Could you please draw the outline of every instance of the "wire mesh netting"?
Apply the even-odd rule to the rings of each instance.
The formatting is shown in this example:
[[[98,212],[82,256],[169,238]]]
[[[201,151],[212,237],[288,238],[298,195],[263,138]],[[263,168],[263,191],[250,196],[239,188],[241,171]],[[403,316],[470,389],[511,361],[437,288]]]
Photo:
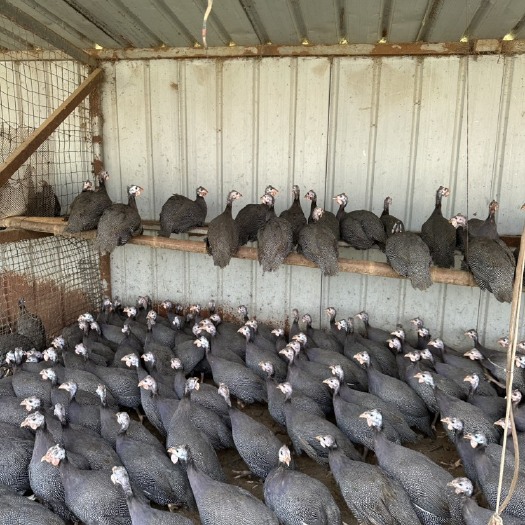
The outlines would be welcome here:
[[[2,39],[9,38],[12,46],[13,39],[24,51],[14,51],[2,54],[5,59],[0,61],[0,164],[41,125],[44,121],[82,82],[88,75],[88,67],[67,58],[61,52],[49,50],[38,55],[33,52],[41,49],[42,41],[0,15],[0,50],[2,46]],[[6,184],[0,187],[0,218],[17,215],[54,216],[67,213],[69,205],[82,188],[82,182],[92,176],[93,149],[88,98],[86,98],[43,144],[36,150]]]
[[[93,241],[57,236],[0,244],[0,284],[2,292],[0,296],[0,334],[17,332],[18,301],[23,298],[29,312],[42,318],[48,336],[56,335],[66,325],[75,321],[80,314],[86,311],[92,311],[100,306],[102,290],[100,276],[98,252],[93,248]]]

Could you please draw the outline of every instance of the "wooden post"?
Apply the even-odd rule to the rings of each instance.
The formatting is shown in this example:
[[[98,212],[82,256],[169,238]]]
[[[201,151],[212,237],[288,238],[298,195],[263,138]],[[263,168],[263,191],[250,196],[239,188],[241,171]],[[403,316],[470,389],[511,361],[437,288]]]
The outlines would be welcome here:
[[[103,70],[97,67],[82,83],[29,137],[14,150],[0,167],[0,186],[4,185],[9,179],[36,150],[51,134],[74,110],[86,96],[88,96],[97,84],[102,80],[103,74]]]

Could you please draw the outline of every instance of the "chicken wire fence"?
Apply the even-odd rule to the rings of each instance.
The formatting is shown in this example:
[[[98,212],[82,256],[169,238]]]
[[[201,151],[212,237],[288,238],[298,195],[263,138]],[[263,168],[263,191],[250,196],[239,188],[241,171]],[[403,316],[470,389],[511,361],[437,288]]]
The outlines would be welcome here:
[[[48,46],[36,36],[0,15],[0,52],[3,47],[20,50],[3,53],[0,62],[0,164],[4,162],[15,149],[42,124],[47,117],[86,79],[89,73],[87,66],[66,58],[59,51],[47,50],[32,59],[31,52]],[[87,97],[27,160],[5,185],[0,186],[0,218],[17,215],[54,216],[66,213],[73,199],[81,190],[83,180],[91,178],[93,155],[89,101]]]
[[[0,244],[0,284],[2,292],[0,294],[0,334],[16,333],[19,310],[18,301],[23,298],[29,312],[42,318],[48,338],[58,334],[63,327],[75,321],[81,313],[99,308],[102,296],[102,286],[99,264],[99,255],[93,245],[93,241],[59,236],[41,238]]]

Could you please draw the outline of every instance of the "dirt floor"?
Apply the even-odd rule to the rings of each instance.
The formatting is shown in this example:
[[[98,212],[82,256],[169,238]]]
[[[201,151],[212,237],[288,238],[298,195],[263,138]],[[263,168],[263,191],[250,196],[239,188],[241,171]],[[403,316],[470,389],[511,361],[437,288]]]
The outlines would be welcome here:
[[[464,475],[463,470],[459,463],[455,448],[446,436],[438,422],[437,437],[435,441],[424,437],[416,444],[409,446],[423,453],[447,470],[455,477]],[[328,466],[318,464],[304,454],[302,456],[294,457],[298,470],[321,481],[329,488],[341,511],[343,522],[349,525],[357,525],[358,523],[346,505],[331,474]],[[222,465],[230,483],[241,486],[263,500],[263,481],[255,476],[251,475],[239,477],[239,472],[248,471],[247,466],[235,450],[225,450],[218,453]],[[291,443],[285,430],[271,418],[265,404],[255,404],[244,407],[243,411],[271,429],[283,443],[289,445],[292,451]],[[180,512],[193,520],[195,524],[200,524],[198,513]],[[375,462],[374,454],[369,452],[368,462]]]

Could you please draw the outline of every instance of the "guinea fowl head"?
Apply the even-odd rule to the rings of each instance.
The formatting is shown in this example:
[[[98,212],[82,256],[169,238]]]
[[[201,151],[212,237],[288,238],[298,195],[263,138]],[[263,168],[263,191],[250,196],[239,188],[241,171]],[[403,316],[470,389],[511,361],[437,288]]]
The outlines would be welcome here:
[[[141,358],[147,363],[151,363],[151,364],[153,367],[156,363],[156,359],[154,353],[150,351],[143,354],[142,354]]]
[[[271,185],[269,185],[265,187],[264,194],[271,195],[272,197],[276,197],[279,192],[276,188]]]
[[[293,310],[292,308],[292,316],[293,322],[298,322],[299,318],[299,313],[298,309],[294,308]]]
[[[126,355],[121,358],[121,361],[125,363],[127,367],[138,367],[140,363],[137,354],[133,353],[131,353]]]
[[[51,381],[52,384],[56,384],[57,380],[57,376],[55,371],[51,368],[42,369],[39,373],[42,379],[43,380],[47,380]]]
[[[450,189],[446,187],[442,186],[440,186],[437,191],[437,195],[441,197],[448,197],[450,194]]]
[[[160,306],[166,310],[168,312],[173,310],[173,304],[172,302],[168,300],[165,300],[160,303]]]
[[[404,354],[404,358],[408,358],[413,363],[420,361],[421,357],[420,352],[418,351],[412,351]]]
[[[128,430],[130,422],[130,417],[128,413],[126,412],[117,412],[115,415],[117,422],[119,426],[119,434],[123,434],[124,433]]]
[[[328,387],[332,390],[334,394],[338,394],[340,387],[340,382],[338,378],[336,377],[331,377],[324,380],[323,381],[324,384],[328,385]]]
[[[518,368],[525,368],[525,355],[520,355],[515,357],[515,366]]]
[[[445,417],[440,420],[446,426],[449,431],[462,432],[464,428],[464,426],[463,421],[458,418],[454,417]]]
[[[129,318],[133,319],[135,318],[137,314],[137,310],[135,307],[129,306],[123,308],[123,313]]]
[[[368,353],[369,352],[363,351],[354,355],[353,358],[359,362],[359,364],[363,365],[366,367],[368,367],[370,363],[370,357]]]
[[[231,405],[230,392],[228,386],[224,383],[219,383],[218,390],[217,390],[219,395],[223,398],[229,407],[233,406]]]
[[[432,362],[430,363],[434,363],[434,357],[430,350],[427,348],[422,350],[419,353],[421,360],[426,360]]]
[[[499,208],[499,204],[496,200],[492,200],[489,205],[489,213],[493,214],[498,211]]]
[[[179,370],[183,370],[183,365],[182,361],[178,358],[171,358],[170,365],[172,369]]]
[[[74,349],[75,354],[76,354],[86,359],[88,358],[88,351],[84,344],[82,343],[78,343],[80,344],[75,345],[75,351]]]
[[[477,432],[473,433],[468,433],[463,436],[463,438],[469,441],[472,448],[482,447],[486,447],[488,443],[486,436],[482,433],[480,432]]]
[[[267,375],[267,377],[272,377],[274,373],[274,369],[272,363],[270,362],[259,362],[258,365]]]
[[[317,207],[313,210],[312,215],[312,219],[314,222],[318,222],[322,217],[324,215],[325,211],[324,209],[320,207]]]
[[[125,494],[129,496],[133,494],[128,474],[124,466],[112,466],[112,473],[110,477],[111,480],[114,485],[120,485]]]
[[[468,382],[470,386],[470,388],[474,391],[478,388],[480,380],[479,376],[475,373],[471,373],[471,374],[466,375],[463,380],[464,382]]]
[[[459,213],[449,219],[449,223],[455,228],[466,228],[467,226],[467,221],[468,223],[466,216],[465,216],[460,213]]]
[[[137,185],[131,185],[127,187],[127,192],[129,196],[137,197],[141,195],[141,194],[144,190],[143,188]]]
[[[83,183],[82,189],[83,193],[85,191],[94,191],[93,183],[89,180],[85,180]]]
[[[25,407],[26,411],[31,412],[40,408],[41,404],[41,403],[40,399],[35,396],[31,396],[24,399],[20,402],[20,405]]]
[[[369,321],[369,316],[367,312],[366,311],[362,311],[355,315],[355,317],[356,317],[362,321],[365,325],[367,325]]]
[[[367,425],[372,428],[376,430],[381,430],[382,426],[382,415],[380,411],[376,409],[372,409],[364,412],[358,417],[366,419]]]
[[[72,381],[68,381],[63,383],[57,388],[64,390],[65,390],[69,393],[70,399],[73,399],[76,394],[78,388],[77,384]]]
[[[146,375],[138,384],[139,387],[145,389],[143,390],[148,390],[154,395],[156,395],[158,390],[157,382],[156,381],[151,375]]]
[[[463,494],[468,497],[471,497],[473,492],[473,484],[468,478],[464,477],[458,477],[447,483],[447,485],[453,488],[455,493],[459,495]]]
[[[270,193],[264,193],[266,194],[262,195],[260,199],[262,204],[263,204],[269,207],[269,208],[273,208],[274,206],[275,200],[272,194]]]
[[[484,358],[480,351],[474,348],[469,351],[465,352],[463,355],[468,358],[474,361],[478,360],[480,361],[484,359]]]
[[[348,323],[346,319],[341,319],[335,323],[335,325],[338,330],[342,330],[343,332],[347,332],[348,330]]]
[[[194,377],[191,377],[186,380],[185,385],[184,394],[188,394],[195,390],[197,392],[200,388],[200,384],[198,378]]]
[[[67,421],[66,420],[66,414],[65,407],[60,403],[55,403],[53,411],[53,415],[59,420],[62,425],[65,425]]]
[[[399,327],[394,330],[390,332],[391,335],[396,337],[397,338],[402,342],[404,342],[406,337],[405,331],[401,328]]]
[[[21,422],[20,427],[27,427],[34,431],[38,430],[38,429],[43,427],[45,422],[45,418],[43,414],[39,412],[34,412],[30,414]]]
[[[427,344],[428,346],[432,346],[436,348],[443,349],[444,349],[444,342],[439,338],[434,338],[436,339],[431,339]]]
[[[522,395],[521,391],[517,389],[513,389],[511,393],[511,400],[513,405],[518,406],[521,401],[523,396]]]
[[[316,436],[315,439],[320,443],[321,447],[326,448],[333,449],[337,448],[337,446],[335,438],[331,435],[325,435],[323,436]]]
[[[253,318],[245,322],[245,325],[252,329],[253,329],[254,332],[257,333],[258,327],[258,323],[255,318]]]
[[[155,323],[157,318],[157,313],[153,310],[149,310],[146,316],[146,318],[147,320],[152,322]]]
[[[100,326],[96,321],[94,321],[90,323],[90,326],[91,330],[95,331],[98,335],[101,335],[101,331]]]
[[[201,336],[193,342],[197,347],[201,348],[201,347],[205,349],[206,353],[209,349],[209,341],[203,336]]]
[[[22,348],[18,347],[13,350],[6,353],[5,360],[6,364],[8,364],[12,363],[16,365],[20,365],[22,363],[24,356],[24,352]]]
[[[196,190],[196,195],[199,197],[204,197],[208,194],[208,190],[202,186],[199,186]]]
[[[325,310],[325,312],[331,321],[335,319],[337,312],[335,308],[333,307],[327,307]]]
[[[388,211],[390,206],[392,203],[392,198],[389,196],[387,196],[384,200],[384,209]]]
[[[478,333],[476,329],[470,329],[466,331],[463,334],[473,340],[475,343],[478,339]]]
[[[251,330],[249,326],[245,325],[243,326],[236,331],[245,337],[248,342],[249,341],[251,337]]]
[[[341,193],[332,198],[335,200],[338,205],[345,207],[348,203],[348,198],[346,194],[347,193]]]
[[[78,318],[78,322],[79,322],[83,321],[89,324],[90,323],[94,321],[93,315],[88,312],[87,312],[83,314],[81,314]]]
[[[329,367],[332,373],[339,381],[341,384],[344,380],[344,372],[341,366],[339,365],[330,365]]]
[[[299,199],[300,195],[300,187],[297,185],[293,185],[292,188],[292,195],[294,199]]]
[[[414,375],[413,377],[417,379],[419,383],[428,385],[429,386],[433,388],[434,388],[435,384],[434,380],[430,372],[426,371],[422,371],[424,372],[419,372]]]
[[[96,389],[96,393],[99,397],[102,405],[106,407],[107,401],[107,388],[104,384],[100,383],[97,387]]]
[[[311,201],[315,201],[317,200],[317,196],[314,190],[312,189],[305,194],[304,198]]]
[[[286,347],[279,351],[279,354],[283,355],[288,361],[290,365],[291,364],[293,363],[295,357],[295,353],[293,349],[288,344]]]
[[[32,349],[24,353],[25,357],[25,361],[28,363],[35,363],[41,361],[43,354],[35,349],[35,348]]]
[[[508,337],[506,335],[505,337],[501,337],[497,340],[497,344],[498,344],[504,348],[508,348],[510,345],[510,341]]]
[[[494,422],[495,427],[496,426],[498,426],[502,428],[503,429],[507,428],[509,432],[509,434],[512,434],[512,425],[510,419],[508,420],[504,419],[506,418],[501,418]]]
[[[247,308],[245,305],[239,305],[237,310],[239,311],[237,312],[243,316],[243,318],[247,318],[248,317],[248,313]]]
[[[56,336],[51,342],[52,347],[53,347],[56,349],[61,348],[59,349],[64,349],[65,345],[66,345],[65,340],[62,336]]]
[[[213,323],[216,327],[222,323],[222,319],[220,315],[216,313],[213,313],[209,318]]]
[[[271,333],[277,337],[283,337],[284,335],[284,331],[282,328],[272,329]]]
[[[312,323],[312,319],[311,315],[307,313],[302,316],[302,322],[306,324],[308,326],[306,327],[310,327]]]
[[[48,449],[46,453],[41,459],[41,461],[45,461],[56,467],[60,466],[60,462],[66,459],[66,454],[65,449],[58,444]]]
[[[105,170],[101,170],[98,174],[97,176],[99,183],[104,183],[110,178],[109,173]]]
[[[291,454],[290,450],[286,445],[282,445],[279,450],[278,453],[279,464],[284,464],[287,466],[289,466],[291,462]]]
[[[299,332],[299,333],[292,336],[292,341],[298,342],[297,343],[301,346],[299,347],[303,347],[306,345],[307,341],[307,337],[303,332]]]
[[[288,382],[284,382],[279,384],[275,387],[277,388],[285,395],[285,399],[289,399],[292,395],[293,391],[292,385]]]
[[[233,201],[237,200],[242,197],[242,194],[235,190],[231,190],[233,191],[230,191],[227,197],[227,203],[229,204],[233,203]]]
[[[167,449],[168,454],[170,454],[170,458],[173,463],[176,464],[180,461],[182,463],[187,463],[191,458],[189,447],[186,445],[181,445],[177,446],[171,447]]]

